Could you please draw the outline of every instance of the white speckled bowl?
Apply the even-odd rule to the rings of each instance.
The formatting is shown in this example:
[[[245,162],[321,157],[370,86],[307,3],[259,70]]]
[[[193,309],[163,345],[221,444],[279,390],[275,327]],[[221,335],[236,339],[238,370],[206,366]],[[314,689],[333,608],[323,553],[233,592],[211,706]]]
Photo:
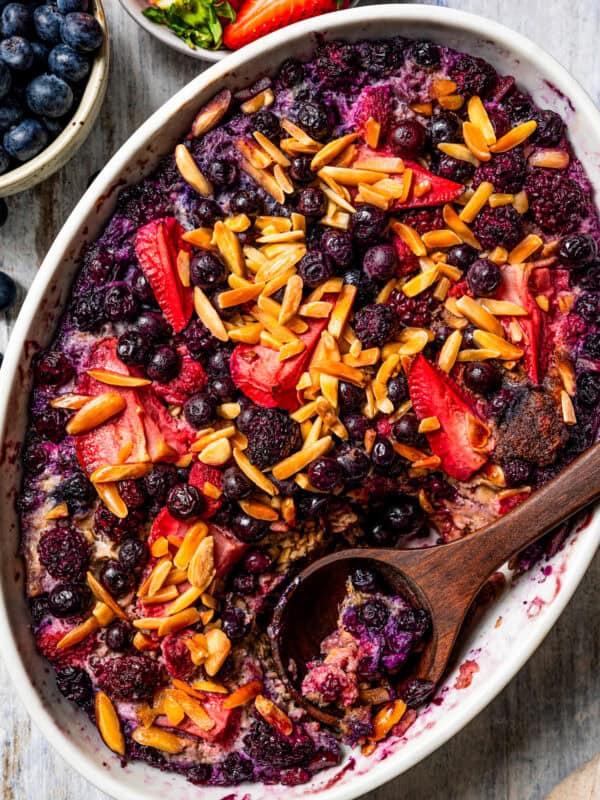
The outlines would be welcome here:
[[[231,51],[226,49],[212,50],[204,48],[191,48],[172,31],[165,26],[159,25],[147,19],[143,14],[143,10],[149,6],[147,0],[120,0],[121,5],[138,25],[160,41],[184,55],[200,60],[212,62],[218,62],[230,55]],[[359,4],[360,0],[350,0],[349,6],[353,7]]]
[[[95,57],[82,98],[66,128],[36,157],[0,176],[0,197],[12,195],[29,189],[41,182],[57,171],[69,161],[88,136],[101,108],[107,88],[110,56],[110,47],[107,23],[101,0],[94,0],[94,13],[104,30],[104,43]]]
[[[495,697],[542,642],[577,587],[600,542],[600,515],[595,513],[570,536],[564,548],[548,562],[507,585],[471,627],[459,646],[456,665],[472,662],[462,674],[472,671],[472,681],[459,690],[455,685],[459,666],[450,671],[438,696],[442,701],[425,710],[403,740],[389,741],[368,759],[356,753],[348,754],[342,766],[316,776],[309,784],[293,788],[244,786],[237,789],[195,788],[180,777],[161,773],[138,762],[124,767],[102,744],[94,726],[57,693],[50,668],[35,650],[23,593],[23,567],[18,557],[18,525],[13,503],[20,480],[18,454],[27,416],[27,398],[30,386],[30,358],[37,345],[47,344],[66,301],[81,247],[98,234],[113,209],[118,188],[143,178],[188,128],[198,108],[222,86],[239,87],[250,83],[290,55],[309,54],[315,32],[352,39],[400,34],[430,38],[486,57],[503,72],[511,73],[543,104],[567,116],[575,149],[583,159],[596,190],[600,190],[600,114],[588,96],[556,61],[528,39],[494,22],[462,12],[429,6],[389,5],[347,11],[298,24],[266,38],[208,70],[186,86],[145,123],[115,155],[82,198],[58,236],[39,271],[17,321],[0,374],[0,427],[2,439],[0,481],[0,628],[2,651],[16,688],[34,721],[66,760],[103,791],[120,800],[161,800],[165,798],[219,800],[226,795],[265,800],[280,796],[290,800],[302,800],[314,794],[322,800],[350,800],[403,773],[453,736]]]

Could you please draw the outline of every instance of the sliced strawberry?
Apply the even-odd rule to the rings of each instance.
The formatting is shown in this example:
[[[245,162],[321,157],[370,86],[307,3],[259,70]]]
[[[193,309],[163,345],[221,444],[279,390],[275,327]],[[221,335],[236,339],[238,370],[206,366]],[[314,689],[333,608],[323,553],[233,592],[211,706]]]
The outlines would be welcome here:
[[[195,437],[195,432],[183,417],[177,418],[173,417],[155,394],[152,387],[145,387],[137,391],[138,404],[142,411],[140,417],[144,432],[150,457],[153,462],[172,462],[176,461],[189,450],[189,446]]]
[[[152,220],[137,231],[135,242],[135,251],[141,267],[152,288],[157,301],[165,317],[177,334],[187,326],[193,311],[192,291],[181,284],[177,269],[177,257],[180,250],[190,251],[189,246],[181,238],[184,230],[174,217]]]
[[[190,472],[189,483],[199,489],[204,495],[205,505],[205,509],[202,515],[202,519],[208,519],[216,513],[222,505],[223,502],[221,498],[214,498],[210,497],[204,493],[204,486],[207,482],[221,489],[222,483],[222,474],[220,470],[214,466],[206,465],[200,462],[196,462],[193,466]]]
[[[403,158],[405,168],[412,170],[412,176],[411,187],[407,199],[403,202],[397,201],[393,208],[398,210],[441,205],[451,202],[461,195],[464,189],[463,185],[436,175],[414,161]],[[384,147],[375,151],[367,147],[357,148],[355,162],[380,157],[388,158],[395,157],[391,149]],[[417,197],[417,186],[424,187],[428,184],[432,187]],[[399,181],[403,181],[402,174],[392,174],[391,177]]]
[[[352,109],[352,115],[355,129],[364,139],[366,134],[366,124],[371,118],[380,125],[380,136],[382,140],[387,135],[391,119],[392,99],[391,87],[387,84],[377,86],[369,86],[363,89],[357,99]]]
[[[185,630],[174,634],[169,634],[162,639],[160,644],[167,671],[173,677],[182,680],[189,679],[195,668],[191,658],[191,653],[186,644],[186,640],[191,638],[194,634],[189,630]]]
[[[524,366],[532,382],[537,385],[540,383],[543,368],[541,356],[544,330],[544,323],[541,311],[529,288],[529,272],[521,266],[507,264],[502,267],[502,283],[498,295],[499,299],[513,302],[526,310],[529,315],[516,318],[505,318],[507,326],[511,319],[517,319],[524,334],[524,342],[519,342],[517,346],[524,347]]]
[[[419,420],[430,417],[437,417],[440,423],[440,429],[426,435],[433,454],[440,457],[442,470],[459,480],[466,480],[486,463],[489,432],[487,426],[475,412],[470,402],[451,378],[430,362],[422,355],[418,355],[411,366],[408,377],[410,396],[414,410]]]
[[[159,537],[172,538],[177,539],[181,543],[191,523],[175,519],[169,512],[167,508],[163,508],[157,515],[154,520],[147,541],[150,547]]]
[[[406,243],[399,236],[393,236],[393,242],[398,260],[398,266],[396,271],[398,276],[404,276],[410,274],[419,270],[420,266],[418,257],[414,255]]]
[[[315,319],[308,322],[309,329],[298,337],[306,344],[306,349],[299,355],[281,362],[278,351],[261,345],[238,345],[231,355],[230,368],[232,378],[237,387],[248,397],[256,403],[264,407],[280,407],[291,412],[295,411],[300,404],[295,387],[304,371],[319,340],[322,331],[327,327],[328,319]]]
[[[245,0],[234,22],[226,26],[224,33],[224,45],[231,50],[237,50],[263,36],[299,21],[347,7],[347,0]]]
[[[138,411],[138,402],[135,390],[104,384],[84,373],[79,382],[77,389],[78,393],[95,396],[109,392],[121,395],[126,403],[125,410],[88,433],[75,437],[75,447],[78,460],[81,466],[87,474],[91,474],[97,467],[117,464],[123,462],[143,462],[149,459],[144,431]],[[93,346],[85,369],[101,368],[126,375],[130,374],[128,369],[116,355],[116,338],[109,338],[100,341]],[[123,460],[123,455],[129,450],[129,454]]]
[[[222,739],[229,731],[239,716],[239,709],[227,709],[223,706],[225,695],[210,693],[206,693],[201,701],[204,708],[216,724],[209,730],[200,729],[187,717],[177,726],[177,730],[188,733],[199,738],[212,742]],[[153,724],[163,727],[173,728],[166,716],[159,716]]]
[[[239,540],[229,531],[225,527],[209,524],[209,534],[214,537],[215,546],[214,557],[217,577],[222,577],[228,573],[234,565],[238,563],[251,546]]]
[[[207,381],[206,375],[201,364],[189,355],[186,348],[178,348],[181,361],[181,367],[178,375],[167,384],[154,382],[153,387],[154,392],[162,398],[165,402],[181,406],[190,396],[203,389]]]

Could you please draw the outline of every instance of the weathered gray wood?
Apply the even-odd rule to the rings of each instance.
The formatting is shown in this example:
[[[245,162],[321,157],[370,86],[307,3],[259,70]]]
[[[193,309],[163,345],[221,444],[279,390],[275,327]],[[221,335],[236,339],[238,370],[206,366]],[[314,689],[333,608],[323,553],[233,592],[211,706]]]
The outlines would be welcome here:
[[[541,648],[499,698],[447,746],[394,782],[373,793],[370,800],[483,800],[542,800],[559,781],[598,752],[600,733],[600,622],[597,587],[600,582],[600,562],[597,558],[572,602]],[[203,63],[185,58],[152,40],[125,15],[116,0],[108,0],[107,6],[113,46],[112,76],[107,98],[96,127],[81,151],[61,172],[33,191],[8,200],[10,216],[7,225],[0,230],[0,268],[13,274],[21,288],[21,299],[48,247],[88,182],[89,177],[104,165],[112,153],[146,117],[203,68]],[[594,0],[451,0],[447,5],[487,15],[525,33],[552,53],[580,80],[597,102],[600,98],[600,5]],[[4,669],[0,664],[0,705],[4,710],[0,724],[0,751],[3,800],[69,800],[85,797],[90,800],[105,798],[62,762],[37,731],[16,698]],[[0,350],[4,348],[15,311],[0,321]]]

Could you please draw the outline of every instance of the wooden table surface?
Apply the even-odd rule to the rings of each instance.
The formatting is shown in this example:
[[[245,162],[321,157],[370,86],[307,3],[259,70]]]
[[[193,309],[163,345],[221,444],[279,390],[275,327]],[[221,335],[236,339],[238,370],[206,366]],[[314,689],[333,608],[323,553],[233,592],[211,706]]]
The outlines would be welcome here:
[[[597,588],[600,581],[600,559],[596,558],[573,600],[540,649],[508,687],[482,714],[442,749],[404,775],[370,795],[370,800],[483,800],[542,800],[560,780],[600,750],[600,621]],[[116,0],[106,0],[112,42],[112,74],[106,101],[95,129],[75,158],[59,173],[34,190],[8,200],[9,220],[0,231],[0,268],[12,274],[20,286],[17,306],[0,324],[0,349],[4,348],[17,309],[38,266],[59,229],[93,175],[147,116],[205,67],[202,62],[185,58],[150,38],[122,10]],[[451,0],[447,5],[487,15],[528,35],[561,61],[598,102],[600,98],[600,5],[597,0]],[[29,720],[0,663],[0,756],[3,800],[100,800],[104,797],[62,761]],[[592,800],[574,795],[568,800]]]

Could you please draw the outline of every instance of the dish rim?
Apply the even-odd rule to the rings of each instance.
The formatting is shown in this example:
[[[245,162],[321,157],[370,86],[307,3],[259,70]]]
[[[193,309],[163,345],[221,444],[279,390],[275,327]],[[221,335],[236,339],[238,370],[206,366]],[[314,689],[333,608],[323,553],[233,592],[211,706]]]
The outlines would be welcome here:
[[[152,141],[152,136],[170,124],[174,114],[213,83],[256,59],[267,49],[321,31],[337,30],[343,36],[346,27],[353,28],[372,22],[375,15],[380,22],[388,19],[393,25],[408,22],[469,33],[501,44],[512,54],[527,53],[528,59],[535,61],[540,73],[568,96],[573,105],[593,121],[596,130],[600,132],[600,113],[587,93],[552,56],[526,37],[499,23],[471,13],[440,7],[416,5],[385,5],[347,10],[301,22],[270,35],[208,69],[179,91],[135,131],[108,163],[77,204],[56,238],[41,266],[16,321],[0,373],[5,390],[0,393],[0,426],[2,443],[6,445],[9,390],[16,378],[31,321],[41,306],[46,291],[54,278],[59,279],[60,262],[75,242],[81,242],[85,235],[82,229],[98,204],[98,198],[117,184],[129,161],[138,155],[138,150]],[[582,579],[600,541],[600,515],[596,513],[585,534],[585,540],[569,557],[569,568],[562,578],[562,589],[522,649],[496,669],[492,678],[454,708],[443,725],[438,723],[430,734],[415,742],[414,752],[399,768],[394,757],[381,761],[348,785],[334,786],[319,792],[328,800],[349,800],[380,786],[418,763],[457,733],[497,696],[535,651],[552,628]],[[34,722],[62,757],[96,787],[119,800],[143,800],[147,797],[142,787],[132,789],[115,778],[101,763],[111,756],[101,749],[96,759],[84,754],[76,744],[76,735],[60,729],[53,715],[32,683],[12,632],[3,579],[0,588],[0,640],[4,645],[4,660],[18,693]],[[242,789],[252,794],[252,787]]]

